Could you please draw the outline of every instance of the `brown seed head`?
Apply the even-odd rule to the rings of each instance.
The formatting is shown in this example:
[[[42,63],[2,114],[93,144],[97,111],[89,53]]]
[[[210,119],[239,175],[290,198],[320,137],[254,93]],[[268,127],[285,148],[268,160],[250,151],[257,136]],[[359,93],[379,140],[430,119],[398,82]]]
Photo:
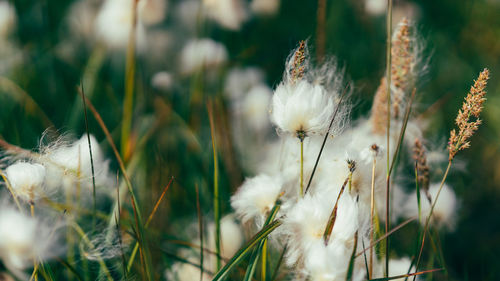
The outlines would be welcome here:
[[[429,185],[429,167],[426,162],[427,161],[426,156],[426,152],[425,148],[420,140],[416,139],[414,144],[413,153],[414,151],[413,158],[416,163],[418,174],[417,180],[420,186],[425,192],[428,198],[430,197],[428,193]]]
[[[477,131],[478,127],[482,122],[479,116],[483,108],[483,104],[486,99],[485,96],[486,92],[485,91],[486,85],[489,78],[489,70],[485,68],[480,74],[467,95],[461,109],[459,111],[455,121],[458,128],[458,134],[454,128],[450,133],[450,138],[448,143],[449,157],[450,162],[454,158],[457,152],[470,147],[470,137]]]
[[[296,82],[296,81],[301,79],[304,75],[305,67],[304,63],[306,59],[306,41],[302,40],[301,42],[300,40],[299,46],[295,52],[293,60],[292,71],[292,82]]]

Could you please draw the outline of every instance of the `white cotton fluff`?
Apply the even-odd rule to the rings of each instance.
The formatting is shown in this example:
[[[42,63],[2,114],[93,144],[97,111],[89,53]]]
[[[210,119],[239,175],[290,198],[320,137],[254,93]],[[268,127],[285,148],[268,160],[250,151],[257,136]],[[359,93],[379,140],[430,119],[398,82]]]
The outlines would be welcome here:
[[[70,7],[67,15],[67,19],[69,27],[71,31],[72,35],[81,36],[87,40],[93,37],[95,30],[95,25],[94,27],[97,12],[99,11],[99,2],[92,0],[80,0],[73,3]]]
[[[189,41],[184,47],[181,53],[180,64],[181,72],[187,74],[193,73],[204,68],[213,67],[217,67],[225,63],[229,57],[225,46],[208,38],[204,38],[202,39],[197,39]]]
[[[200,280],[201,271],[199,267],[188,263],[181,262],[177,262],[172,265],[172,267],[166,270],[165,274],[166,280],[177,281],[185,281]],[[212,280],[212,276],[205,271],[202,276],[202,281],[207,281]],[[199,259],[192,257],[187,259],[194,264],[199,264]]]
[[[243,234],[240,225],[236,222],[235,217],[232,213],[223,217],[220,222],[221,240],[221,256],[225,258],[231,258],[240,248],[243,242]],[[208,235],[207,240],[208,248],[215,252],[215,224],[213,223],[207,227]],[[213,263],[211,263],[212,267],[215,272],[215,258],[213,255]],[[208,256],[207,261],[211,259]]]
[[[283,181],[279,175],[271,176],[264,174],[262,174],[255,177],[247,179],[234,195],[231,198],[231,205],[235,212],[241,219],[243,223],[245,223],[250,220],[254,220],[258,228],[261,228],[268,214],[274,206],[283,186]]]
[[[263,84],[259,84],[251,88],[249,92],[246,94],[241,103],[241,111],[245,124],[255,132],[263,133],[270,127],[269,116],[269,111],[270,103],[273,92],[268,86]]]
[[[241,26],[248,18],[247,13],[244,6],[244,2],[240,0],[203,0],[203,6],[208,16],[215,21],[222,27],[231,30],[239,30]]]
[[[449,186],[445,184],[442,189],[434,209],[431,222],[440,227],[443,227],[451,231],[453,231],[456,225],[456,213],[458,205],[457,199],[455,193]],[[407,198],[407,203],[403,208],[407,218],[418,216],[418,211],[417,198],[415,193],[413,193]],[[430,211],[431,205],[427,199],[423,190],[421,190],[420,200],[421,204],[421,212],[422,218],[421,223],[424,225]],[[430,185],[429,189],[429,193],[432,199],[435,200],[439,189],[439,184],[435,183]]]
[[[95,26],[95,30],[97,38],[106,44],[111,49],[119,50],[127,48],[133,23],[133,0],[106,0],[102,6],[97,16]],[[139,52],[144,49],[146,44],[145,35],[145,30],[142,22],[138,20],[136,27],[136,48]]]
[[[16,196],[28,202],[33,201],[38,199],[44,195],[44,183],[46,175],[46,171],[45,167],[39,164],[34,163],[22,162],[18,162],[6,168],[6,175],[9,182]]]
[[[297,132],[303,132],[307,135],[316,134],[323,134],[327,132],[330,122],[334,112],[334,105],[333,96],[329,93],[319,84],[314,85],[304,80],[300,80],[295,83],[281,83],[276,89],[272,99],[271,120],[282,132],[297,134]]]
[[[167,0],[142,0],[138,2],[138,15],[141,22],[147,26],[158,24],[164,20],[166,16],[168,5]]]
[[[39,262],[53,257],[58,247],[55,244],[55,236],[49,227],[33,218],[23,214],[9,207],[2,206],[0,210],[0,258],[7,268],[18,275],[22,275],[21,270],[32,266],[35,258]]]
[[[415,273],[415,266],[413,265],[410,271],[411,259],[407,257],[402,257],[404,258],[396,259],[390,259],[389,262],[389,277],[392,277],[402,275],[409,273]],[[402,281],[406,279],[405,277],[401,278],[393,279],[391,280]]]
[[[166,91],[170,90],[172,86],[174,81],[173,80],[172,74],[166,71],[161,71],[154,74],[154,75],[151,80],[151,83],[153,87],[162,91]]]
[[[262,15],[266,15],[267,16],[276,14],[279,10],[280,6],[280,0],[253,0],[250,4],[250,9],[256,14]]]
[[[312,268],[316,267],[315,261],[307,261],[315,256],[314,255],[308,256],[309,251],[318,252],[314,248],[320,243],[324,246],[324,241],[323,236],[330,216],[335,204],[337,195],[319,193],[312,195],[308,193],[303,199],[299,200],[295,206],[287,212],[287,216],[284,220],[283,227],[287,229],[289,233],[289,249],[287,253],[286,261],[289,266],[297,265],[297,262],[303,261],[307,271],[308,262],[314,265],[308,272],[311,273]],[[349,195],[348,191],[344,191],[339,200],[336,220],[334,224],[328,245],[325,250],[328,252],[337,250],[337,243],[343,243],[352,244],[358,225],[357,221],[358,213],[357,204],[353,198]],[[345,256],[345,260],[349,260],[349,256]]]
[[[239,100],[244,97],[247,92],[253,87],[262,84],[264,81],[264,73],[259,68],[253,67],[242,68],[236,67],[238,68],[232,68],[227,75],[225,83],[224,93],[229,99],[234,101]]]
[[[0,1],[0,38],[5,38],[14,28],[16,24],[17,18],[15,8],[8,2],[10,1]]]
[[[365,0],[365,10],[368,14],[376,16],[384,14],[386,11],[387,6],[387,2],[384,0]]]
[[[62,186],[65,191],[74,190],[79,182],[79,186],[89,189],[93,188],[92,171],[92,166],[88,141],[87,135],[84,134],[80,139],[70,144],[57,146],[53,148],[47,148],[42,154],[39,161],[43,163],[47,170],[47,178],[46,183],[49,189],[55,190]],[[94,168],[95,182],[97,186],[101,187],[110,185],[111,178],[109,174],[109,163],[105,159],[99,144],[94,136],[90,134],[90,141],[92,149],[92,157]]]

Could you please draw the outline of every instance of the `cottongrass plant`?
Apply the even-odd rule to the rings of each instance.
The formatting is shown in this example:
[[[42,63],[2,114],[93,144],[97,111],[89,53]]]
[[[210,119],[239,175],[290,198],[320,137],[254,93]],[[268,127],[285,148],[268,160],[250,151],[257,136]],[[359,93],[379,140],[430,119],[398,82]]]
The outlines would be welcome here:
[[[286,60],[282,81],[273,89],[267,87],[262,70],[234,68],[228,72],[224,91],[234,120],[242,123],[240,133],[250,132],[264,136],[256,139],[254,148],[264,151],[252,168],[256,175],[246,178],[230,198],[231,212],[222,217],[219,203],[218,135],[215,126],[220,126],[211,98],[208,107],[213,150],[214,220],[205,222],[198,187],[196,193],[198,221],[191,226],[199,236],[189,236],[190,242],[174,240],[187,247],[175,254],[168,253],[178,261],[168,260],[166,269],[157,270],[153,266],[159,263],[150,252],[151,237],[158,234],[149,228],[171,180],[145,221],[128,172],[139,168],[132,152],[140,143],[131,145],[130,136],[135,136],[132,119],[133,103],[125,108],[129,112],[120,156],[111,134],[90,101],[88,106],[101,127],[118,163],[121,174],[112,175],[109,166],[112,159],[107,159],[96,137],[88,133],[77,140],[59,136],[55,141],[41,141],[38,149],[28,150],[0,141],[5,151],[0,166],[4,185],[11,200],[2,204],[0,212],[0,258],[4,266],[19,279],[53,279],[49,261],[54,260],[64,265],[66,279],[132,280],[140,277],[145,280],[156,280],[160,271],[167,280],[221,280],[235,275],[244,280],[344,280],[405,278],[439,270],[422,266],[421,257],[429,228],[454,230],[459,201],[451,186],[445,183],[453,161],[458,152],[469,147],[471,138],[478,129],[490,72],[483,70],[471,88],[456,119],[457,130],[451,130],[448,146],[448,166],[440,183],[433,182],[434,163],[429,160],[421,121],[412,117],[411,108],[419,78],[426,70],[423,46],[412,23],[402,19],[393,35],[387,77],[382,78],[368,116],[350,120],[352,86],[344,76],[344,71],[333,58],[312,59],[307,41],[301,41]],[[163,14],[141,15],[125,7],[137,4],[130,1],[123,7],[115,0],[106,0],[96,19],[97,36],[113,49],[129,48],[131,61],[126,88],[127,93],[133,93],[134,47],[142,48],[144,26],[163,20]],[[152,86],[168,92],[175,86],[175,75],[189,76],[212,67],[222,71],[229,57],[225,46],[208,38],[189,40],[180,52],[179,73],[157,72]],[[381,241],[414,220],[422,230],[418,237],[418,252],[415,257],[399,257]],[[238,30],[247,18],[238,1],[211,1],[202,2],[210,17],[227,29]],[[415,190],[408,192],[399,178],[390,179],[390,171],[397,161],[414,166]],[[276,12],[279,1],[264,5],[262,1],[253,0],[251,6],[255,13],[270,14]],[[107,34],[107,28],[115,18],[125,17],[127,23],[113,36]],[[159,1],[141,2],[140,9],[153,9],[166,3]],[[393,229],[382,230],[381,223],[397,222],[407,220]],[[392,183],[393,189],[388,199],[385,187]],[[273,137],[268,136],[271,126],[277,130]],[[166,252],[164,245],[154,244]],[[228,17],[227,11],[237,11]],[[393,212],[389,215],[389,200]],[[244,144],[239,149],[251,147]]]

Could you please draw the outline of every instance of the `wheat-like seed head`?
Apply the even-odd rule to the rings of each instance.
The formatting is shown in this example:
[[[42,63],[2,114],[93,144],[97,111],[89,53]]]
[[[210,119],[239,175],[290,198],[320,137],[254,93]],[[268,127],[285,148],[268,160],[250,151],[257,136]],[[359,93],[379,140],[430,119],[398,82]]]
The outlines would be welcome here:
[[[454,123],[458,126],[458,134],[454,128],[450,133],[450,138],[448,143],[449,157],[450,162],[455,156],[458,151],[463,150],[471,146],[469,140],[478,128],[482,121],[479,116],[483,108],[483,104],[486,99],[485,96],[486,92],[485,90],[489,76],[489,70],[485,68],[480,74],[467,95],[461,109],[460,109]]]

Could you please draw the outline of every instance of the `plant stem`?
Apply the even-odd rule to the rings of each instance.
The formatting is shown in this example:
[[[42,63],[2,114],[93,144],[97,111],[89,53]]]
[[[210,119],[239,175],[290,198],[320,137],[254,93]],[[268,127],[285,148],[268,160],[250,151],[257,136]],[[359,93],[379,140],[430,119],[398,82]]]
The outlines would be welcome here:
[[[128,162],[130,150],[129,143],[129,138],[131,129],[133,106],[134,89],[135,79],[135,51],[137,20],[137,1],[133,1],[132,22],[132,26],[130,32],[126,56],[125,91],[125,95],[123,107],[123,119],[121,135],[121,153],[123,158],[125,162]]]
[[[300,138],[300,197],[302,197],[304,196],[304,192],[303,187],[304,186],[303,181],[303,161],[304,163],[303,154],[303,138]]]
[[[386,68],[387,90],[387,146],[387,177],[386,200],[386,213],[385,232],[388,233],[389,229],[389,212],[390,200],[389,196],[390,184],[390,138],[391,116],[391,63],[392,43],[391,39],[392,35],[392,0],[388,0],[387,5],[387,11],[386,28],[387,34],[386,57]],[[388,278],[389,266],[389,237],[387,237],[385,251],[386,249],[385,258],[385,272],[384,276]]]
[[[370,233],[370,245],[372,245],[374,240],[374,215],[375,203],[374,198],[375,178],[376,156],[374,154],[372,168],[371,186],[371,190],[370,219],[371,228]],[[373,247],[370,247],[369,268],[369,272],[368,270],[369,275],[368,278],[371,279],[373,274]]]
[[[423,250],[424,245],[427,231],[429,226],[430,221],[432,217],[432,214],[438,199],[447,177],[450,169],[451,168],[452,160],[449,160],[448,165],[441,181],[440,186],[437,193],[428,215],[426,219],[426,222],[424,226],[423,238],[422,238],[420,250],[417,260],[416,264],[416,268],[418,268]],[[415,280],[415,276],[414,279],[412,280]]]

